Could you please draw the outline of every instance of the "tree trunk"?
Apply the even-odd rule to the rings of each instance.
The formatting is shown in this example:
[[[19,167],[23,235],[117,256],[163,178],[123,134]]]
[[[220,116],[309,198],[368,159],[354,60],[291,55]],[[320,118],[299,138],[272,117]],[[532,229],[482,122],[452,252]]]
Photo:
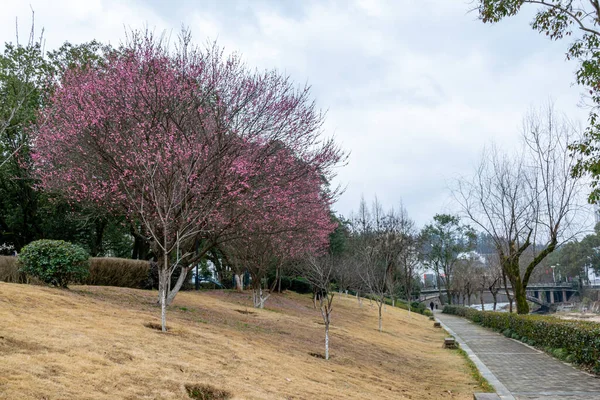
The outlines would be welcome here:
[[[503,281],[507,298],[509,302],[509,313],[512,313],[512,298],[510,295],[507,283],[507,277],[505,272],[503,269]]]
[[[379,322],[379,332],[382,332],[382,313],[383,299],[381,299],[378,303]]]
[[[512,288],[515,296],[515,301],[517,309],[518,314],[529,314],[529,307],[526,296],[526,291],[522,284],[519,284]]]
[[[103,253],[103,236],[107,223],[106,219],[102,218],[97,221],[95,225],[95,234],[93,240],[91,251],[91,255],[94,257],[100,257]]]
[[[325,359],[328,360],[329,360],[329,321],[326,321],[325,324]]]
[[[234,274],[235,281],[236,285],[236,289],[238,292],[242,292],[243,290],[243,282],[241,279],[239,274]]]
[[[480,310],[484,311],[484,303],[483,294],[483,290],[481,290],[480,293],[480,301],[482,309]]]
[[[279,272],[278,275],[278,281],[277,283],[278,287],[277,292],[280,293],[281,293],[281,273]],[[279,270],[279,269],[278,267],[278,272]]]
[[[266,300],[270,297],[270,292],[268,296],[263,296],[262,284],[261,284],[260,280],[256,280],[258,281],[258,285],[253,284],[253,299],[254,307],[257,308],[264,309],[264,304]]]
[[[439,297],[441,305],[444,305],[443,297],[442,296],[441,285],[441,281],[439,275],[440,274],[436,274],[437,285]]]
[[[167,296],[167,282],[170,278],[167,273],[168,269],[168,257],[165,255],[163,255],[163,266],[159,273],[159,290],[160,294],[161,314],[161,327],[163,332],[167,332],[166,318]]]
[[[191,267],[181,267],[181,273],[175,285],[172,289],[169,290],[167,301],[167,305],[170,305],[174,299],[176,295],[184,284]],[[171,280],[169,275],[168,279],[169,285],[170,287],[170,282]]]
[[[163,286],[161,290],[161,321],[162,331],[165,332],[167,331],[166,320],[166,306],[167,308],[166,299],[166,287],[163,283]]]

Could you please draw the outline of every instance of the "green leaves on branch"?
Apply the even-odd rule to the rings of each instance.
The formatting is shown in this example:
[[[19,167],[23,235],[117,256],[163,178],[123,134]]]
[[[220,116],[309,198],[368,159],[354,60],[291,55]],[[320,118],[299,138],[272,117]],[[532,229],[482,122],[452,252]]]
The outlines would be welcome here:
[[[537,11],[531,23],[533,29],[553,40],[558,40],[568,36],[574,37],[566,52],[566,58],[570,60],[577,60],[580,64],[575,74],[576,82],[585,88],[584,97],[585,102],[591,107],[588,122],[588,126],[582,138],[576,142],[571,144],[570,149],[573,156],[577,157],[577,162],[573,169],[573,175],[578,176],[590,176],[592,180],[591,185],[593,189],[589,197],[590,202],[595,203],[600,200],[600,122],[598,118],[598,108],[600,104],[600,4],[596,1],[548,0],[478,0],[476,10],[479,14],[479,18],[486,23],[495,23],[506,17],[514,16],[520,11],[522,6],[527,5],[538,6]]]

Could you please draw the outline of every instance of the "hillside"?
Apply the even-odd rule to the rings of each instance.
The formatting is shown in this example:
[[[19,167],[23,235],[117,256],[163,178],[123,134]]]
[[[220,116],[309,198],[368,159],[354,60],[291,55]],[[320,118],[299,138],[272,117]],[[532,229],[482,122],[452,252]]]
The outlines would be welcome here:
[[[332,319],[331,342],[332,360],[326,361],[309,353],[323,354],[323,328],[320,313],[312,308],[310,297],[291,293],[270,297],[265,310],[251,309],[250,293],[241,294],[229,291],[185,292],[178,295],[168,314],[169,333],[164,334],[145,325],[159,322],[159,309],[155,306],[156,292],[110,287],[78,286],[65,290],[0,282],[0,399],[189,399],[184,385],[206,384],[231,392],[234,399],[402,399],[432,399],[445,398],[470,399],[477,386],[461,356],[455,352],[440,348],[445,333],[435,329],[426,317],[388,307],[383,320],[384,334],[377,331],[377,310],[366,301],[360,309],[355,298],[335,297]]]

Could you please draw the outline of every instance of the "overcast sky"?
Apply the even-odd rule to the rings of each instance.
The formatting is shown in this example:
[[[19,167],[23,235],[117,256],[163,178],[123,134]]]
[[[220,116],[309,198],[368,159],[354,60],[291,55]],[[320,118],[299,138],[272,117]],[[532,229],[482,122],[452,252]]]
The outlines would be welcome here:
[[[422,226],[436,213],[455,211],[448,188],[456,177],[471,174],[484,144],[492,142],[510,147],[518,138],[521,119],[528,109],[553,99],[558,109],[585,123],[586,112],[578,107],[581,89],[573,85],[576,63],[564,61],[567,42],[552,42],[529,28],[530,12],[494,25],[482,24],[470,10],[469,0],[314,0],[192,0],[188,1],[80,0],[25,1],[0,0],[0,42],[15,41],[15,17],[19,18],[22,37],[26,35],[31,15],[30,6],[35,10],[36,26],[45,28],[46,49],[52,49],[67,41],[78,43],[94,39],[118,45],[124,36],[125,29],[149,27],[158,32],[165,30],[175,35],[182,25],[190,27],[197,44],[214,39],[229,51],[239,51],[250,65],[260,68],[275,68],[288,74],[300,84],[309,83],[319,107],[329,110],[324,133],[334,136],[350,154],[349,164],[338,172],[338,182],[347,188],[335,206],[337,211],[346,215],[357,208],[362,194],[369,201],[376,195],[386,208],[398,205],[402,200],[410,215]]]

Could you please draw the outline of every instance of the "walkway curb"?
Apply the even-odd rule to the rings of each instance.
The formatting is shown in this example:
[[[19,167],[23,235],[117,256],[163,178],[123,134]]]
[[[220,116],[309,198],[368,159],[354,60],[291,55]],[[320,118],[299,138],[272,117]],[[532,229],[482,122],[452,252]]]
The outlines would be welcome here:
[[[492,385],[500,399],[507,400],[515,400],[515,398],[512,394],[496,377],[470,348],[462,338],[440,320],[437,317],[436,319],[446,331],[456,339],[462,349],[466,352],[468,356],[473,362],[483,377]]]

